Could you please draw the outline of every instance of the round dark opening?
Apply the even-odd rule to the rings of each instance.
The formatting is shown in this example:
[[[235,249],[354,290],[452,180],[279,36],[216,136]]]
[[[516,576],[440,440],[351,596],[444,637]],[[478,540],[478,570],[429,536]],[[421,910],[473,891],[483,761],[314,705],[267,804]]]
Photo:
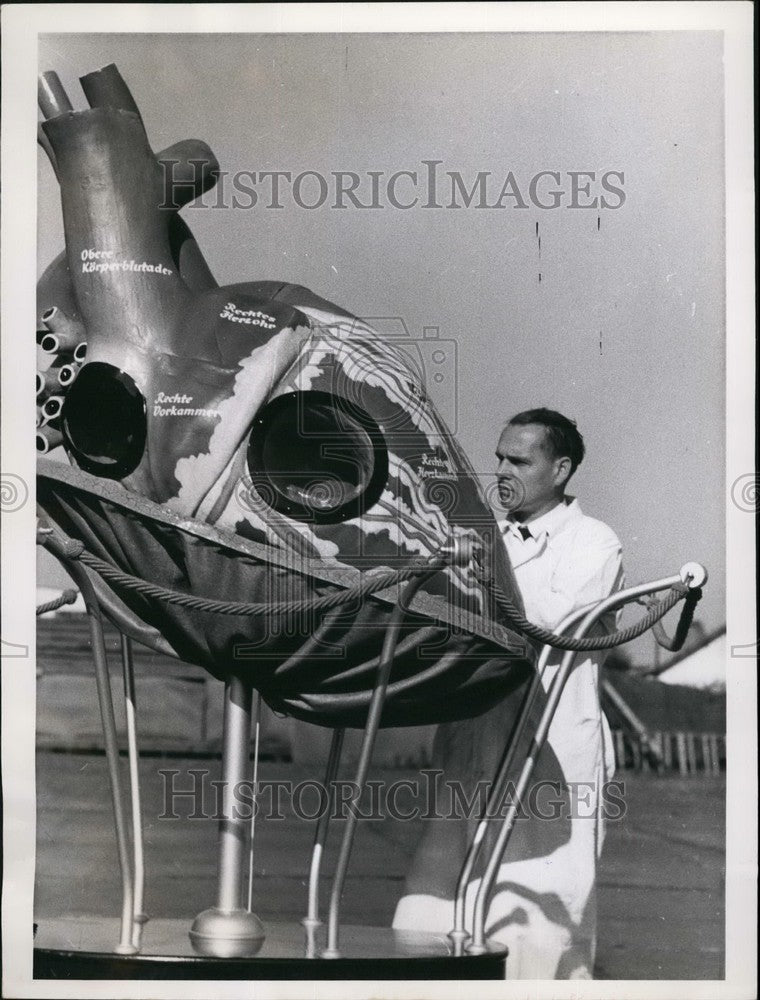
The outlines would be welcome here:
[[[298,520],[315,523],[337,523],[360,515],[377,502],[387,481],[388,469],[387,449],[381,428],[366,411],[331,394],[319,391],[286,393],[266,405],[254,421],[248,445],[248,467],[254,488],[264,502],[279,512]]]
[[[111,365],[99,362],[84,365],[70,390],[66,394],[61,413],[61,426],[66,446],[81,467],[86,471],[99,476],[114,479],[122,478],[135,470],[143,455],[147,430],[145,399],[130,376]]]

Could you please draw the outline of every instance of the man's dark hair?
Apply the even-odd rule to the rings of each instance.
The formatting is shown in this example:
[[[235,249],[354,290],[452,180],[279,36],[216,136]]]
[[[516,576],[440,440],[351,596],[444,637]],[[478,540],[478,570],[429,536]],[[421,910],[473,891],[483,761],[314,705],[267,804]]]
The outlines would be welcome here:
[[[585,448],[583,438],[577,427],[576,423],[558,412],[545,408],[537,408],[518,413],[509,420],[507,424],[522,426],[533,424],[544,426],[546,432],[545,437],[554,458],[568,457],[571,462],[571,476],[582,461],[585,453]]]

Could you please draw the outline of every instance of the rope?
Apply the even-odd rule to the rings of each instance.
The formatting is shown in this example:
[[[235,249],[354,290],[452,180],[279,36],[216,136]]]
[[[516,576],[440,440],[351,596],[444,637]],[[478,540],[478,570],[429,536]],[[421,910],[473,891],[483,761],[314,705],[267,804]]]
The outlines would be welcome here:
[[[670,652],[679,652],[683,646],[692,623],[696,607],[702,595],[702,588],[692,588],[687,595],[682,612],[673,637],[668,636],[661,622],[654,623],[653,634],[658,644]],[[651,601],[647,601],[647,606],[651,606]]]
[[[685,584],[675,584],[665,597],[652,603],[649,613],[638,622],[624,629],[598,637],[573,638],[568,636],[563,636],[529,622],[497,584],[491,584],[491,591],[497,604],[509,621],[511,626],[526,636],[546,645],[568,651],[592,651],[611,648],[628,642],[644,633],[663,617],[681,600],[686,596],[688,589]],[[682,626],[680,621],[677,633]]]
[[[169,604],[196,611],[245,616],[298,614],[305,612],[329,610],[367,596],[373,592],[383,590],[413,577],[443,567],[448,560],[447,553],[437,553],[426,560],[412,564],[406,567],[369,577],[359,584],[337,592],[319,597],[305,598],[287,601],[258,603],[226,602],[190,595],[153,584],[119,570],[102,560],[86,552],[81,552],[78,557],[84,564],[94,570],[105,579],[138,593],[164,601]]]
[[[406,567],[369,577],[360,583],[341,591],[319,597],[269,603],[224,602],[175,591],[146,581],[117,569],[110,564],[85,551],[83,546],[71,546],[69,556],[78,559],[105,579],[125,588],[172,605],[203,612],[245,616],[270,615],[294,615],[306,612],[325,611],[365,598],[374,592],[386,589],[420,574],[443,567],[450,559],[449,553],[441,550],[425,560],[414,563]],[[484,582],[478,573],[479,580],[489,589],[501,611],[516,631],[543,644],[567,651],[593,651],[612,648],[630,641],[654,626],[680,601],[686,599],[673,641],[680,640],[682,644],[691,622],[699,595],[688,599],[687,595],[697,595],[697,589],[691,592],[685,584],[675,584],[664,598],[651,603],[649,613],[638,622],[626,628],[603,636],[578,638],[561,635],[529,622],[497,584]],[[44,605],[38,614],[54,608]]]
[[[65,605],[74,604],[78,596],[78,591],[71,589],[66,589],[56,598],[48,602],[37,606],[35,615],[40,616],[60,608]]]

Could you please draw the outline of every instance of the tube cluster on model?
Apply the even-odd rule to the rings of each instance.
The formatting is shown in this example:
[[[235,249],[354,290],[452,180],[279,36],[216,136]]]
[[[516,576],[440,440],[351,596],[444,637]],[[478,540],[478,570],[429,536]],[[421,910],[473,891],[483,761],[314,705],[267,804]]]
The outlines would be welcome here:
[[[41,316],[41,327],[37,332],[37,345],[42,357],[51,359],[48,367],[38,369],[36,379],[37,416],[36,451],[41,454],[46,454],[61,444],[60,416],[65,393],[73,383],[86,357],[87,347],[85,328],[79,320],[68,316],[59,307],[50,307]]]

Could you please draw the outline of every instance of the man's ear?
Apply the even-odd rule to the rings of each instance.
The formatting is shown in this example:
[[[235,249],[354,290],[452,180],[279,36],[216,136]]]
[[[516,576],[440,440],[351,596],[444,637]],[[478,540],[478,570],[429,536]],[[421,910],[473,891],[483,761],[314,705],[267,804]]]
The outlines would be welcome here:
[[[555,460],[555,484],[558,486],[564,486],[570,478],[572,471],[572,463],[569,457],[564,456]]]

